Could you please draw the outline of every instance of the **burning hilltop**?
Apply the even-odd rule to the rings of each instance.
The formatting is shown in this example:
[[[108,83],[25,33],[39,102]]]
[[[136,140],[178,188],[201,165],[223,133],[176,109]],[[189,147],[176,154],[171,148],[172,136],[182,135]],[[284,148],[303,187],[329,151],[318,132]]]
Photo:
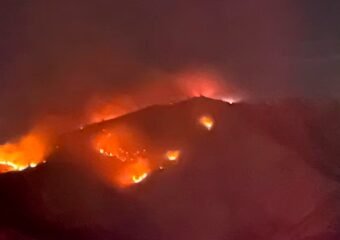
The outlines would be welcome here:
[[[92,92],[81,105],[68,101],[62,101],[60,105],[67,105],[67,108],[74,108],[73,112],[45,113],[37,111],[34,127],[21,136],[10,139],[0,145],[0,173],[15,171],[21,171],[29,168],[33,168],[45,161],[58,147],[54,140],[62,134],[76,128],[83,129],[85,125],[89,125],[116,118],[142,109],[155,103],[167,104],[171,102],[177,102],[192,97],[205,96],[215,99],[220,99],[231,104],[240,101],[241,97],[230,82],[227,87],[225,79],[215,71],[206,69],[204,70],[189,70],[172,73],[154,72],[147,75],[152,81],[145,83],[143,87],[131,89],[125,95],[111,94],[103,94]],[[130,169],[137,169],[142,166],[143,171],[135,170],[135,178],[139,183],[141,176],[147,176],[154,166],[150,166],[150,161],[146,161],[146,149],[138,143],[144,142],[146,134],[127,126],[121,126],[117,129],[101,129],[92,140],[94,147],[101,153],[102,157],[111,157],[127,164],[126,159],[138,158],[140,163],[135,163]],[[208,114],[196,117],[193,123],[198,121],[210,131],[213,126],[213,119]],[[122,185],[131,185],[131,180],[121,180]],[[181,151],[178,149],[169,149],[166,151]],[[162,79],[161,83],[154,79]],[[122,144],[130,146],[118,146]],[[122,175],[121,179],[126,178]]]
[[[337,120],[340,115],[337,104],[322,107],[294,101],[274,104],[233,104],[201,97],[173,104],[153,106],[110,120],[85,126],[79,130],[60,136],[53,154],[48,158],[46,163],[26,171],[0,175],[0,208],[2,215],[0,222],[0,233],[14,232],[36,239],[222,239],[292,239],[298,235],[301,240],[312,236],[316,239],[333,239],[334,227],[338,220],[337,197],[338,188],[336,167],[337,145]],[[333,144],[322,145],[326,141]]]

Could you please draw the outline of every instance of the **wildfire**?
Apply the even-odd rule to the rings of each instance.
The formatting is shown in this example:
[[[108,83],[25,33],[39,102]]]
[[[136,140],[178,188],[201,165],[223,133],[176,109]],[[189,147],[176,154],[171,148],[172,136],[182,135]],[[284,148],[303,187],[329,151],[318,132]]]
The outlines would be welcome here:
[[[181,153],[179,150],[169,150],[171,151],[167,151],[166,154],[166,158],[170,161],[174,161],[178,160],[179,157]]]
[[[121,187],[126,187],[131,185],[134,184],[142,182],[148,176],[151,171],[151,170],[148,159],[137,159],[133,162],[131,162],[123,164],[118,170],[117,175],[115,179],[117,185]]]
[[[27,166],[25,165],[19,165],[12,162],[4,161],[0,161],[0,165],[3,166],[1,170],[3,170],[0,172],[16,171],[21,171],[27,168]]]
[[[16,141],[2,145],[0,147],[0,172],[21,171],[29,167],[33,168],[43,161],[47,155],[50,151],[48,143],[46,136],[39,131],[33,131],[28,134],[24,136]]]
[[[150,146],[144,135],[132,128],[125,125],[107,129],[102,129],[93,139],[93,146],[98,155],[102,156],[96,164],[102,176],[106,177],[115,185],[119,187],[127,187],[142,182],[155,170],[164,170],[162,156],[157,153],[157,149],[148,149],[148,151],[143,147]],[[181,150],[177,149],[170,149],[165,152],[163,158],[170,162],[177,162],[181,156]],[[201,115],[198,122],[207,129],[210,130],[214,127],[214,120],[212,116],[208,115]]]
[[[203,117],[202,115],[199,119],[200,124],[204,126],[204,127],[210,131],[214,126],[214,120],[211,116],[205,115]]]
[[[105,158],[103,162],[97,162],[97,166],[107,173],[109,180],[114,182],[114,184],[120,187],[126,187],[141,182],[148,176],[152,169],[148,152],[143,146],[143,139],[140,134],[130,128],[124,127],[118,127],[120,128],[108,129],[103,129],[93,140],[94,147],[96,152]],[[101,168],[98,164],[101,164],[106,167]]]
[[[106,157],[115,158],[116,158],[122,162],[130,161],[134,161],[135,159],[140,157],[143,156],[146,151],[146,149],[133,151],[131,152],[127,151],[120,147],[119,147],[115,149],[111,146],[111,150],[106,150],[102,148],[98,148],[100,149],[98,150],[100,154]]]
[[[132,179],[134,183],[139,183],[143,181],[148,175],[147,173],[143,173],[142,175],[138,176],[133,176]]]

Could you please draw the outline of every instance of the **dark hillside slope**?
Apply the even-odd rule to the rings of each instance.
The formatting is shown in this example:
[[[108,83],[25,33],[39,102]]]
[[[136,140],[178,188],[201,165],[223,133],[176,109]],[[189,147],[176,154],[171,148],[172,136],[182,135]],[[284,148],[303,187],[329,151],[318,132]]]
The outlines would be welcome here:
[[[61,137],[56,151],[44,165],[22,172],[0,175],[0,239],[184,239],[233,239],[237,240],[258,239],[338,239],[336,231],[339,217],[338,206],[338,160],[340,145],[340,107],[336,104],[321,105],[297,101],[289,101],[272,104],[230,104],[201,97],[170,105],[150,107],[118,118],[89,126]],[[163,171],[155,168],[143,182],[126,188],[119,188],[101,175],[103,169],[107,170],[107,159],[93,149],[92,140],[98,133],[111,129],[125,133],[131,130],[138,146],[148,149],[154,165],[164,167]],[[170,149],[179,149],[182,155],[176,164],[164,165],[164,152]],[[200,125],[198,119],[203,115],[210,115],[216,122],[210,132]]]

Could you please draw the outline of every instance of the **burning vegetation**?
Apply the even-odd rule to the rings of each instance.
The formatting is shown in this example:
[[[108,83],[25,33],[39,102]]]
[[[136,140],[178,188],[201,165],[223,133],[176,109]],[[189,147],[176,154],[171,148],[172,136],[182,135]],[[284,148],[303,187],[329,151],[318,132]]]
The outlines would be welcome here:
[[[148,160],[149,159],[136,159],[133,161],[125,164],[120,167],[122,168],[118,170],[118,172],[117,176],[115,180],[118,181],[115,183],[119,186],[124,187],[130,186],[130,185],[142,182],[146,177],[150,174],[151,170]]]
[[[214,126],[215,122],[214,124],[214,120],[211,116],[207,115],[204,115],[199,118],[199,123],[203,126],[208,130],[211,131]]]
[[[105,95],[92,95],[82,111],[81,118],[77,123],[72,122],[72,127],[77,126],[81,122],[83,123],[80,129],[83,130],[85,125],[100,122],[104,120],[112,119],[156,102],[161,103],[167,103],[181,100],[190,97],[204,96],[215,99],[219,99],[232,104],[240,100],[229,94],[236,91],[232,86],[225,86],[225,82],[217,72],[209,70],[188,70],[174,74],[168,74],[162,73],[151,76],[165,79],[160,86],[154,81],[140,89],[134,90],[126,95],[115,95],[114,97]],[[50,139],[46,137],[46,132],[34,130],[16,140],[4,144],[0,146],[0,173],[11,171],[20,171],[30,167],[36,167],[39,163],[43,162],[50,153],[52,148]],[[95,139],[95,147],[97,151],[103,157],[128,164],[137,161],[137,159],[146,159],[146,149],[142,146],[130,146],[138,142],[135,136],[129,136],[130,130],[123,134],[118,133],[119,139],[117,139],[117,131],[109,132],[104,129],[102,134]],[[212,117],[208,116],[202,116],[199,121],[206,129],[211,130],[214,126],[214,121]],[[168,161],[177,161],[180,155],[179,150],[165,152]],[[138,180],[140,179],[137,175],[134,179]],[[69,119],[73,116],[67,116]],[[124,142],[123,146],[120,142]]]
[[[143,181],[148,175],[148,173],[144,173],[141,175],[134,175],[132,178],[133,182],[135,183],[139,183]]]
[[[105,171],[110,181],[119,187],[127,187],[143,181],[152,174],[153,171],[162,170],[172,166],[172,163],[177,163],[182,153],[180,149],[173,149],[165,150],[144,135],[130,127],[124,126],[119,126],[109,129],[102,128],[93,138],[92,145],[95,152],[99,156],[97,164],[104,164],[106,167]],[[209,131],[214,127],[215,121],[211,115],[203,115],[198,118],[200,124]]]
[[[21,171],[29,167],[33,168],[44,161],[46,156],[50,153],[50,147],[49,140],[46,134],[39,130],[35,130],[15,141],[6,143],[0,146],[0,172],[2,173],[12,171]]]
[[[182,151],[176,148],[167,148],[163,142],[159,145],[153,139],[148,139],[147,135],[140,132],[130,126],[125,125],[123,126],[119,125],[111,128],[103,128],[96,133],[92,139],[92,147],[95,153],[98,157],[94,166],[100,170],[99,175],[105,172],[106,179],[118,187],[127,187],[143,181],[155,171],[164,170],[172,166],[172,163],[177,163],[181,157]],[[214,119],[209,115],[204,115],[199,117],[199,121],[206,129],[211,130],[214,125]]]
[[[136,183],[140,183],[149,175],[152,170],[152,163],[150,155],[144,145],[145,141],[141,134],[131,128],[125,127],[119,127],[111,129],[102,129],[93,139],[92,144],[96,153],[102,156],[98,160],[97,164],[105,166],[104,175],[117,186],[122,187],[126,187]],[[102,171],[101,167],[99,165],[99,171]]]
[[[151,175],[154,170],[165,169],[168,164],[165,162],[177,162],[181,156],[181,150],[177,149],[167,149],[166,145],[161,150],[151,144],[152,141],[145,141],[146,137],[129,127],[123,127],[118,129],[103,129],[93,137],[91,147],[99,156],[97,160],[98,165],[104,162],[105,170],[100,170],[116,185],[125,187],[137,183],[141,182]],[[6,143],[0,146],[0,173],[12,171],[21,171],[28,168],[33,168],[45,161],[53,148],[52,144],[44,129],[38,131],[34,130],[14,141]],[[217,75],[209,73],[198,73],[191,75],[186,74],[177,76],[174,89],[180,92],[178,99],[181,99],[182,95],[189,96],[199,96],[203,95],[209,97],[222,100],[231,104],[239,100],[235,98],[225,98],[220,97],[222,87]],[[123,98],[124,101],[117,98],[111,99],[96,99],[89,104],[86,110],[86,119],[85,123],[91,124],[119,116],[136,109],[135,99],[129,98]],[[201,125],[209,131],[213,129],[215,122],[213,118],[209,115],[203,115],[198,118]],[[82,125],[79,130],[84,131],[85,127]],[[185,79],[187,81],[178,81]]]
[[[113,174],[109,174],[109,179],[113,180],[115,185],[121,187],[127,187],[131,185],[139,183],[146,179],[152,172],[158,169],[164,169],[162,156],[152,152],[158,152],[155,146],[153,147],[152,151],[148,151],[142,144],[146,142],[140,135],[128,128],[124,128],[124,130],[120,129],[108,130],[102,130],[93,140],[95,152],[101,156],[103,161],[110,166]],[[173,162],[178,161],[181,154],[181,150],[167,150],[165,154],[166,161]]]
[[[166,158],[170,161],[177,161],[180,156],[181,152],[178,150],[170,150],[166,152]]]
[[[92,136],[91,147],[94,151],[95,165],[95,169],[99,171],[99,175],[107,179],[116,186],[121,187],[126,187],[143,182],[148,177],[155,171],[160,169],[163,170],[170,166],[169,163],[178,161],[182,153],[178,148],[166,150],[158,147],[149,138],[149,141],[145,135],[129,126],[123,126],[108,128],[103,128]],[[29,168],[33,168],[45,161],[47,156],[51,153],[51,143],[45,131],[34,131],[15,141],[0,146],[0,172],[19,171]],[[210,115],[203,115],[199,117],[199,123],[209,131],[214,127],[215,121]],[[86,130],[82,127],[82,131]]]

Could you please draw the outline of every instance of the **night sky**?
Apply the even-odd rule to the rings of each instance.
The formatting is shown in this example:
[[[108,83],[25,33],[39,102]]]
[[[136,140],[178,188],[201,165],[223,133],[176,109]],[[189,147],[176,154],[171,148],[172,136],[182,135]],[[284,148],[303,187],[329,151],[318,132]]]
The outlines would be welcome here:
[[[188,68],[208,68],[219,72],[226,80],[246,92],[252,98],[275,98],[289,97],[338,98],[340,89],[339,75],[340,53],[340,2],[335,0],[241,0],[222,0],[218,1],[198,0],[152,0],[148,1],[70,0],[46,1],[3,0],[0,4],[0,130],[4,135],[27,128],[37,115],[50,114],[63,114],[72,112],[94,94],[111,95],[128,93],[130,89],[141,88],[150,81],[162,82],[162,74],[181,72]],[[149,78],[155,72],[159,73],[157,78]]]

